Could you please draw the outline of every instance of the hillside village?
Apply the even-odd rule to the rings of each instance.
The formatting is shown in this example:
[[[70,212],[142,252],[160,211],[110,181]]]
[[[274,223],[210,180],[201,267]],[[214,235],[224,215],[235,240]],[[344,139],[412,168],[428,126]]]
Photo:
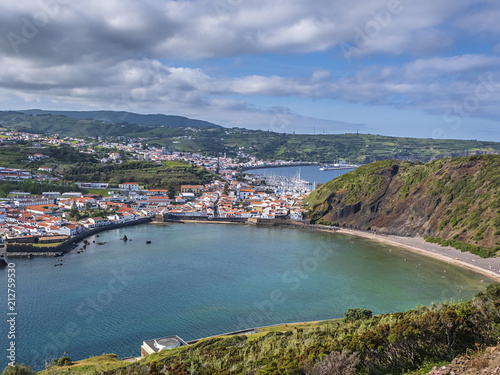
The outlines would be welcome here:
[[[105,181],[99,183],[79,182],[75,184],[81,189],[92,189],[92,195],[79,192],[45,192],[37,196],[14,191],[0,203],[0,241],[7,245],[29,243],[44,247],[56,246],[69,238],[107,226],[132,222],[139,219],[160,217],[172,220],[192,219],[268,219],[283,218],[302,219],[301,203],[309,191],[302,189],[294,190],[287,186],[270,185],[255,177],[241,174],[241,168],[269,166],[273,164],[250,157],[243,165],[228,157],[209,157],[194,153],[169,152],[162,148],[145,147],[139,138],[125,144],[104,142],[105,147],[128,153],[132,159],[154,161],[160,164],[165,161],[181,161],[218,173],[219,179],[213,178],[210,183],[202,185],[182,185],[174,191],[161,188],[148,188],[136,182],[128,181],[112,187]],[[77,147],[81,153],[93,153],[90,142],[81,139],[13,132],[5,132],[1,143],[8,144],[21,140],[30,142],[38,149],[27,159],[40,162],[44,160],[43,148],[45,144],[59,145],[63,143]],[[23,180],[44,181],[59,181],[63,177],[53,174],[50,165],[41,165],[37,171],[0,167],[0,180],[17,181]],[[102,163],[120,163],[121,152],[110,152]],[[291,165],[284,162],[274,162],[275,165]]]

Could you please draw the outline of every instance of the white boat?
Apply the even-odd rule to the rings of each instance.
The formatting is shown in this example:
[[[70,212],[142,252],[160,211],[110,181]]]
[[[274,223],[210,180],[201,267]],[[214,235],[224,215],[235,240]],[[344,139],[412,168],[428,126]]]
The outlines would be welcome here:
[[[319,168],[319,170],[323,171],[334,170],[355,169],[358,168],[360,165],[355,164],[343,163],[334,163],[336,164],[329,165],[325,165]]]

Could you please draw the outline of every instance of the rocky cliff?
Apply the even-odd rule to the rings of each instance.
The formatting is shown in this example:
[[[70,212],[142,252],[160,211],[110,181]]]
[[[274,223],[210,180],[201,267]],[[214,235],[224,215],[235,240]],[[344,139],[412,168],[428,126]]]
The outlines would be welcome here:
[[[305,201],[309,217],[316,223],[409,236],[430,236],[476,246],[481,246],[491,250],[491,255],[500,248],[500,155],[486,155],[436,160],[425,164],[396,161],[383,161],[365,165],[352,172],[348,173],[320,186]]]

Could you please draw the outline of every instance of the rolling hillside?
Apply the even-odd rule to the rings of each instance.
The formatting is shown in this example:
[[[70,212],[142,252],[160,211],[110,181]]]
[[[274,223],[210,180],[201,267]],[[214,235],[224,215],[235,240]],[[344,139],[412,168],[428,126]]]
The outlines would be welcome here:
[[[205,121],[187,118],[182,116],[167,115],[159,114],[149,114],[145,115],[123,111],[54,111],[34,109],[30,110],[19,111],[25,114],[37,116],[40,115],[48,115],[63,116],[74,119],[85,120],[94,120],[108,123],[123,124],[132,124],[146,126],[181,127],[205,128],[212,127],[220,127],[222,126]]]
[[[418,139],[366,134],[325,134],[319,135],[278,133],[260,130],[251,130],[240,128],[224,128],[207,122],[174,116],[156,115],[142,115],[125,112],[102,111],[90,112],[62,112],[54,111],[52,115],[38,109],[23,112],[7,111],[0,111],[0,126],[13,130],[75,137],[112,138],[121,141],[125,138],[139,138],[153,146],[166,146],[170,151],[201,152],[212,155],[217,155],[225,153],[229,156],[235,156],[240,152],[266,160],[297,160],[322,163],[331,163],[342,159],[357,163],[367,163],[380,160],[393,159],[414,161],[419,160],[423,162],[440,158],[492,153],[500,154],[500,143],[472,140]]]

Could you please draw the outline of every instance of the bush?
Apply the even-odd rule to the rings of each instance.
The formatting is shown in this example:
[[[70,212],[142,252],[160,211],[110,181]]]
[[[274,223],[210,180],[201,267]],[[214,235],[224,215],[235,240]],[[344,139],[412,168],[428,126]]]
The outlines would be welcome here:
[[[58,359],[54,359],[53,361],[54,365],[59,366],[69,366],[73,364],[71,360],[68,356],[64,356]]]
[[[444,247],[449,246],[453,247],[462,251],[463,252],[469,252],[473,254],[477,255],[483,258],[493,257],[498,250],[497,248],[494,249],[481,246],[472,245],[468,243],[462,241],[451,239],[445,239],[428,236],[424,236],[425,241],[432,243],[437,243]]]
[[[28,367],[23,364],[16,364],[13,366],[8,366],[3,370],[2,375],[31,375],[35,374],[35,372],[31,370],[31,366],[28,366]]]
[[[334,352],[324,357],[314,368],[312,374],[315,375],[328,375],[332,374],[345,375],[353,375],[357,373],[358,367],[360,364],[360,360],[357,353],[351,354],[348,352],[338,353],[340,352]]]
[[[346,322],[350,321],[354,321],[362,319],[367,319],[372,317],[372,311],[366,309],[356,308],[354,309],[348,309],[348,310],[344,315],[344,319],[342,319]]]

